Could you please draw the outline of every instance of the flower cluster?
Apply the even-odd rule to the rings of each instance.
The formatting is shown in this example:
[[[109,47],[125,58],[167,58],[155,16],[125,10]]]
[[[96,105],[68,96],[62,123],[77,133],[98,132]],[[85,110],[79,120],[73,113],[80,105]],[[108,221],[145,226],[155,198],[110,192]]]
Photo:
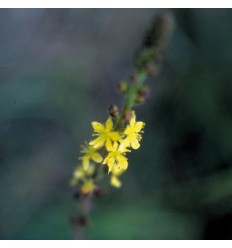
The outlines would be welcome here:
[[[81,183],[80,189],[82,194],[87,194],[93,191],[97,188],[97,180],[100,174],[102,174],[104,167],[107,166],[107,170],[110,177],[110,182],[113,187],[121,187],[121,182],[118,177],[128,168],[128,162],[127,153],[131,151],[131,149],[138,149],[140,146],[140,142],[142,138],[143,129],[145,125],[144,122],[138,121],[137,123],[135,113],[133,110],[131,118],[125,127],[119,129],[115,120],[111,117],[108,118],[105,124],[97,122],[92,122],[93,134],[95,138],[84,145],[81,150],[82,156],[80,157],[81,163],[74,171],[73,177],[70,184],[74,185]]]

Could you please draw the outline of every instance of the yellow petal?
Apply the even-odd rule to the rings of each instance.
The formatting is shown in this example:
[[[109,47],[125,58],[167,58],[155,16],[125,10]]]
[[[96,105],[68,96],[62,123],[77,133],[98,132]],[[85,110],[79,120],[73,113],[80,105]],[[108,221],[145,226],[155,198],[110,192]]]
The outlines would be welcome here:
[[[124,171],[124,169],[123,168],[118,166],[114,166],[112,169],[111,173],[113,174],[111,175],[117,176],[121,175]]]
[[[112,143],[110,138],[106,139],[106,147],[107,151],[112,151],[113,147]]]
[[[131,146],[133,149],[137,149],[141,146],[140,145],[137,139],[133,139],[135,140],[131,141]]]
[[[98,122],[92,122],[91,124],[93,128],[94,132],[101,133],[103,132],[105,128],[104,129],[104,125]]]
[[[95,166],[93,164],[89,164],[89,166],[87,170],[85,172],[86,176],[92,176],[95,171]]]
[[[96,153],[93,153],[91,158],[96,162],[99,163],[101,162],[103,158],[102,157],[99,153],[95,152]]]
[[[110,165],[108,165],[108,174],[110,174],[110,172],[111,172],[113,167]]]
[[[108,163],[107,164],[112,167],[115,166],[116,162],[116,161],[115,157],[109,157],[108,159]]]
[[[87,194],[93,191],[95,188],[96,187],[94,183],[92,183],[94,182],[90,180],[85,182],[84,183],[81,187],[81,191],[83,194]]]
[[[88,156],[84,156],[82,159],[83,165],[83,169],[86,170],[89,168],[89,156],[87,157]]]
[[[123,133],[127,135],[130,133],[131,127],[127,125]]]
[[[119,132],[115,131],[114,132],[110,132],[109,137],[110,135],[110,138],[114,141],[118,141],[120,139],[120,135]]]
[[[134,128],[134,132],[140,132],[143,127],[144,127],[145,123],[144,123],[140,121],[141,122],[136,122]]]
[[[134,126],[136,121],[136,118],[134,110],[132,113],[132,118],[130,120],[130,126]]]
[[[122,184],[120,180],[115,176],[111,176],[111,180],[110,181],[111,185],[117,188],[121,187]]]
[[[116,161],[114,157],[109,157],[107,160],[107,164],[109,169],[108,172],[109,174],[113,168],[116,164]]]
[[[113,127],[113,122],[111,118],[109,117],[106,122],[105,127],[106,125],[106,130],[109,131],[111,131]]]
[[[129,152],[130,151],[126,149],[130,146],[130,143],[128,139],[124,139],[126,140],[123,140],[119,146],[118,150],[123,153],[125,152]]]
[[[100,149],[102,146],[103,148],[103,146],[105,142],[105,138],[101,136],[89,142],[89,144],[95,148],[96,149]]]
[[[77,167],[77,169],[75,169],[74,173],[74,177],[78,179],[80,179],[84,177],[84,172],[82,166],[78,166],[80,167]]]
[[[128,162],[126,158],[127,157],[125,157],[121,155],[119,160],[120,164],[120,167],[124,170],[126,170],[128,167]]]
[[[112,146],[112,147],[111,151],[114,152],[118,150],[118,143],[116,142],[114,142]]]
[[[108,156],[103,160],[102,164],[107,164]]]

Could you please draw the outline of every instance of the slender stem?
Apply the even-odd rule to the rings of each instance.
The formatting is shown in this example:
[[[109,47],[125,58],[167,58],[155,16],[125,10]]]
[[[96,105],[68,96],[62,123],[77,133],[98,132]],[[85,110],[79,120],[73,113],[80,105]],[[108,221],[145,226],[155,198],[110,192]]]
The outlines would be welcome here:
[[[118,129],[122,127],[124,123],[127,112],[131,111],[136,103],[137,95],[138,97],[138,92],[141,87],[144,83],[147,77],[147,74],[145,70],[140,70],[135,71],[133,78],[129,86],[129,88],[127,94],[125,95],[124,102],[120,116],[117,123],[116,124],[116,129]]]
[[[75,223],[74,230],[74,239],[77,240],[85,240],[87,239],[84,233],[84,230],[86,225],[88,221],[87,216],[88,216],[92,206],[93,194],[94,193],[89,193],[91,194],[85,195],[83,199],[81,199],[79,212],[79,216],[80,216],[77,223]]]

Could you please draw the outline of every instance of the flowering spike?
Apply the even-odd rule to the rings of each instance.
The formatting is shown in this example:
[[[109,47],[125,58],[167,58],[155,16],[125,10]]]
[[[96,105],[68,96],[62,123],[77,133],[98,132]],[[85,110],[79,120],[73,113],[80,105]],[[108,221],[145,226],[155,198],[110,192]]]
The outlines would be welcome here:
[[[86,217],[89,211],[94,194],[98,194],[100,189],[98,182],[103,176],[107,176],[107,170],[110,183],[113,187],[120,188],[122,184],[120,177],[128,167],[128,161],[127,154],[130,150],[139,148],[145,123],[141,121],[136,121],[136,116],[133,109],[136,104],[144,101],[149,94],[149,89],[144,84],[146,79],[150,76],[158,73],[160,61],[167,39],[171,29],[172,19],[169,15],[165,15],[158,18],[142,47],[135,59],[135,70],[129,81],[120,81],[119,88],[124,97],[124,103],[120,112],[116,105],[112,105],[109,110],[109,117],[104,124],[93,120],[92,124],[94,138],[89,143],[82,147],[80,160],[83,162],[74,170],[73,177],[69,183],[73,186],[78,185],[80,194],[85,196],[81,198],[80,205],[80,218],[74,219],[74,222],[84,226],[86,223]]]

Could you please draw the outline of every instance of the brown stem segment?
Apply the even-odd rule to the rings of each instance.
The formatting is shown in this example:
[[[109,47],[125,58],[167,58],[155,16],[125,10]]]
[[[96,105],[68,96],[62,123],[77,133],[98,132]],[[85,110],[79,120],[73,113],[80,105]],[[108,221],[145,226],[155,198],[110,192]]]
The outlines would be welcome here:
[[[86,195],[81,199],[79,213],[78,217],[74,224],[74,239],[77,240],[85,240],[87,239],[85,235],[84,230],[86,226],[88,223],[88,216],[92,206],[93,194],[94,193],[90,193]]]

